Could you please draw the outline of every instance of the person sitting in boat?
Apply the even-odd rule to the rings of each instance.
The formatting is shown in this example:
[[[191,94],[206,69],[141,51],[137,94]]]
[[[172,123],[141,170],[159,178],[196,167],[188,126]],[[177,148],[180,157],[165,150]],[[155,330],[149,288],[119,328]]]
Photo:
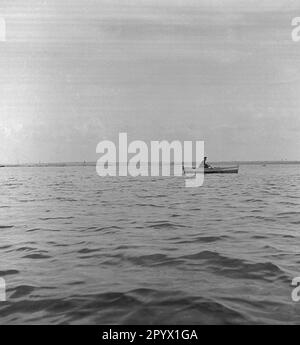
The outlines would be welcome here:
[[[211,168],[211,166],[210,165],[206,163],[207,157],[204,157],[204,168]]]

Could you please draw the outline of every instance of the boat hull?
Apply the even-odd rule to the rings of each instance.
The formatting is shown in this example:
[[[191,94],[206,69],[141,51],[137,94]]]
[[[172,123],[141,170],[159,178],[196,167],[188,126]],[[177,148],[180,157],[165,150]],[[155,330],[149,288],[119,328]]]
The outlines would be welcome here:
[[[217,174],[234,173],[238,173],[239,167],[237,166],[233,166],[235,167],[222,167],[206,168],[204,169],[204,173],[207,174]],[[203,168],[184,168],[184,172],[189,174],[194,173],[203,173]]]

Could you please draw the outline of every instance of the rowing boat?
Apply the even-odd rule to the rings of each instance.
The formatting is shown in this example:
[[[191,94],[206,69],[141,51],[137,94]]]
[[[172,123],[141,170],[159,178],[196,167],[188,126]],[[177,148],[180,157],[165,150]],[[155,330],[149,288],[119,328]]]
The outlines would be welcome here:
[[[231,166],[227,167],[219,167],[203,168],[185,168],[184,166],[184,172],[185,174],[198,173],[203,173],[203,169],[205,174],[214,174],[233,173],[238,173],[239,167],[240,166]]]

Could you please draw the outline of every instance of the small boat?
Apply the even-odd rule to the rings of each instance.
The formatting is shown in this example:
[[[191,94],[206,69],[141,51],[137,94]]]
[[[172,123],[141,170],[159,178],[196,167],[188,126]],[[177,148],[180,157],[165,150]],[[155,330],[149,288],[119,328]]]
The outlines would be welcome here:
[[[202,168],[183,168],[185,174],[200,173],[202,173],[204,169],[204,173],[207,174],[215,174],[234,173],[238,173],[239,167],[240,166],[231,166],[227,167],[220,167]]]

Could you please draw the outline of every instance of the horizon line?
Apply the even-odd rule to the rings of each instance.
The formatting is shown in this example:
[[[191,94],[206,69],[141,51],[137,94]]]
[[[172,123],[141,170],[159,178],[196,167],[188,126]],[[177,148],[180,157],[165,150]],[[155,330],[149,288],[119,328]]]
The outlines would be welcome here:
[[[98,161],[58,161],[56,162],[38,162],[16,163],[12,163],[0,164],[0,167],[36,167],[59,166],[96,166]],[[300,164],[300,160],[286,160],[282,159],[280,160],[224,160],[208,161],[212,164],[225,163],[248,164]],[[185,163],[182,161],[172,161],[171,164],[180,164]],[[115,164],[129,164],[129,162],[124,162],[116,161]],[[158,162],[154,162],[154,164],[158,164],[169,163],[169,162],[160,161]],[[152,162],[141,162],[141,164],[149,164]],[[193,164],[196,162],[194,161],[191,163]]]

